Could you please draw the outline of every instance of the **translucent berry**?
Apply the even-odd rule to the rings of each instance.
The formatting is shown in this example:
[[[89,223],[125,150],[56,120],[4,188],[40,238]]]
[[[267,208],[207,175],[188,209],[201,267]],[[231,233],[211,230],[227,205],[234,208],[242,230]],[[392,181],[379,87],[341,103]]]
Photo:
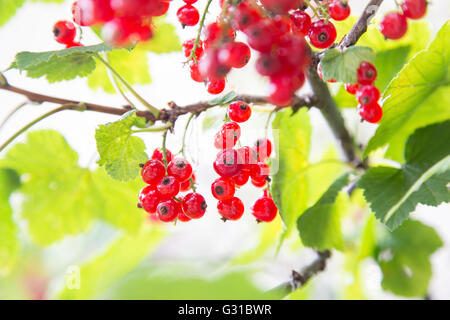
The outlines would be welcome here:
[[[377,76],[377,71],[375,67],[375,66],[368,62],[362,62],[359,67],[357,71],[357,80],[359,84],[364,85],[369,85],[373,83],[376,80]]]
[[[179,212],[177,219],[179,221],[183,222],[187,222],[191,221],[191,217],[190,219],[189,217],[185,215],[183,211]]]
[[[403,37],[407,31],[408,26],[406,17],[403,14],[396,12],[386,14],[380,23],[379,28],[380,31],[386,38],[395,40]]]
[[[266,180],[257,180],[251,179],[251,181],[252,185],[258,188],[262,188],[266,186],[267,182]]]
[[[164,158],[163,154],[163,150],[161,149],[155,149],[152,155],[151,159],[158,160],[164,163],[163,158]],[[166,155],[168,164],[172,159],[172,154],[170,150],[166,149]]]
[[[207,83],[207,91],[211,94],[217,95],[224,91],[226,84],[226,80],[224,79],[220,79],[216,80],[212,79],[209,79]]]
[[[218,56],[220,62],[230,67],[235,68],[241,68],[245,66],[249,61],[251,57],[251,53],[250,49],[248,45],[242,42],[228,42],[223,48],[219,50]]]
[[[290,10],[297,9],[301,7],[303,7],[303,0],[262,0],[260,1],[266,9],[274,13],[281,14],[285,14],[289,12]]]
[[[301,10],[296,10],[290,14],[290,18],[292,22],[294,28],[292,29],[296,32],[304,36],[306,36],[310,27],[311,23],[311,17],[305,12]]]
[[[170,198],[174,197],[179,193],[180,189],[180,183],[175,177],[171,176],[165,176],[165,177],[161,179],[157,185],[157,189],[161,195],[162,198]]]
[[[362,119],[363,119],[368,122],[373,123],[377,123],[381,120],[383,113],[382,109],[378,103],[374,103],[369,105],[364,106],[362,105],[358,105],[358,111]]]
[[[328,10],[331,18],[337,21],[341,21],[344,20],[350,16],[351,10],[349,5],[346,0],[345,2],[341,0],[333,0],[329,5]]]
[[[167,171],[168,175],[175,177],[179,182],[183,182],[187,180],[191,177],[193,170],[191,165],[187,160],[180,158],[175,158],[168,164]]]
[[[190,73],[191,79],[197,82],[203,82],[205,81],[205,77],[200,72],[198,64],[194,61],[192,61],[189,63]]]
[[[194,38],[184,42],[182,46],[185,57],[190,57],[191,54],[195,44],[196,39]],[[199,39],[199,43],[195,51],[195,54],[196,58],[201,58],[204,52],[203,46],[203,42],[200,40]]]
[[[241,130],[239,125],[235,122],[227,122],[227,123],[223,125],[221,130],[215,136],[214,144],[216,148],[221,149],[226,149],[233,148],[236,144],[241,135]]]
[[[249,178],[249,173],[245,170],[241,170],[238,174],[232,177],[233,181],[235,184],[235,185],[240,187],[245,185],[248,182]]]
[[[161,161],[152,159],[147,162],[142,168],[141,172],[141,176],[143,181],[148,184],[155,184],[159,182],[165,175],[166,171],[164,164]]]
[[[270,140],[266,138],[259,138],[255,143],[255,149],[258,155],[258,160],[260,161],[264,161],[268,158],[269,158],[272,152],[272,144]]]
[[[402,7],[403,14],[408,18],[411,19],[419,19],[423,17],[426,13],[427,9],[427,0],[404,0],[401,7]]]
[[[166,14],[169,8],[171,0],[161,0],[157,2],[158,6],[157,7],[151,14],[151,16],[158,17],[163,15]]]
[[[228,115],[230,119],[234,121],[239,123],[246,122],[251,117],[252,111],[249,105],[246,103],[242,101],[237,101],[229,105],[228,111]]]
[[[230,72],[231,68],[220,61],[218,55],[219,51],[214,49],[212,50],[208,50],[206,54],[199,62],[199,67],[200,71],[204,77],[206,77],[210,80],[217,80],[222,79]]]
[[[250,26],[255,24],[262,19],[260,12],[253,6],[248,3],[249,2],[244,1],[244,2],[239,3],[236,7],[233,19],[233,26],[237,29],[243,31]]]
[[[361,87],[360,87],[356,93],[356,97],[358,101],[361,105],[367,105],[378,102],[380,98],[380,93],[379,91],[375,86],[371,85],[365,85]]]
[[[250,47],[257,51],[266,53],[270,52],[274,43],[277,43],[281,35],[278,30],[270,19],[262,19],[255,24],[251,25],[244,30],[247,36],[247,41]]]
[[[183,206],[183,211],[189,218],[194,219],[198,219],[204,216],[205,212],[206,212],[207,206],[206,202],[203,196],[197,193],[188,193],[183,199],[182,208]]]
[[[205,37],[204,44],[205,48],[209,48],[213,46],[216,42],[220,40],[224,43],[232,41],[235,39],[235,32],[233,28],[229,28],[225,31],[222,26],[217,22],[214,22],[206,26],[205,33]]]
[[[197,9],[191,5],[188,5],[188,4],[178,9],[177,14],[178,19],[183,26],[195,26],[199,21],[200,17],[199,13]]]
[[[68,21],[59,21],[54,24],[53,30],[54,36],[56,41],[62,44],[67,44],[72,43],[74,39],[76,34],[76,30],[75,26],[72,22]]]
[[[236,221],[240,219],[242,217],[245,210],[243,202],[238,198],[236,197],[231,198],[231,199],[223,201],[219,201],[217,207],[219,214],[222,215],[222,216],[225,221],[228,220]]]
[[[256,61],[255,67],[258,73],[264,76],[271,76],[280,73],[281,70],[282,72],[282,62],[277,55],[268,53],[266,54],[261,54]]]
[[[195,184],[196,180],[195,174],[192,174],[191,178],[181,183],[180,184],[180,192],[185,192],[191,189],[191,179]]]
[[[168,199],[159,203],[157,207],[157,211],[158,217],[161,221],[166,222],[171,222],[176,220],[178,216],[181,211],[181,204],[173,199]]]
[[[251,180],[260,181],[266,180],[266,179],[270,173],[270,168],[268,164],[261,162],[260,162],[256,165],[251,167],[250,176],[253,179]]]
[[[321,49],[325,49],[329,47],[333,44],[337,37],[337,33],[333,23],[326,21],[322,19],[312,23],[308,32],[308,36],[311,43],[314,47]]]
[[[258,221],[263,222],[269,222],[273,221],[276,217],[278,210],[272,198],[266,197],[262,197],[256,201],[252,208],[252,213],[253,215]]]
[[[212,183],[211,188],[212,195],[218,200],[227,200],[233,197],[235,193],[235,186],[234,181],[228,178],[219,178]]]
[[[244,147],[237,149],[239,163],[243,165],[243,169],[247,169],[254,165],[258,163],[258,155],[255,149],[247,146],[244,146]]]
[[[242,164],[238,163],[238,154],[236,150],[231,149],[227,149],[220,152],[219,153],[213,165],[216,172],[218,174],[222,177],[231,177],[239,173],[242,168]]]
[[[359,87],[359,84],[347,84],[349,83],[345,84],[345,88],[348,93],[354,95],[355,95]]]
[[[161,196],[160,196],[159,192],[152,187],[151,186],[147,186],[142,189],[139,195],[139,203],[140,205],[147,213],[152,214],[156,213],[157,207],[157,206],[161,200]]]

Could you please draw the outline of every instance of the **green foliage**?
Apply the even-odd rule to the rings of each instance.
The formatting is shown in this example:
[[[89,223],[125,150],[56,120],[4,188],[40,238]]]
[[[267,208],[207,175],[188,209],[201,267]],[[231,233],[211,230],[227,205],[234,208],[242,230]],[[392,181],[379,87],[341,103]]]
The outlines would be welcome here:
[[[310,247],[320,250],[335,248],[339,250],[343,250],[343,239],[340,222],[341,214],[345,209],[345,199],[341,200],[337,200],[339,192],[349,183],[349,174],[345,174],[335,181],[319,200],[316,204],[305,211],[299,218],[297,224],[301,239],[304,245]]]
[[[427,50],[421,52],[410,61],[390,84],[384,93],[385,101],[383,105],[384,113],[383,119],[375,134],[370,141],[363,154],[367,155],[378,148],[389,145],[386,157],[399,161],[403,161],[403,151],[407,137],[413,133],[415,129],[434,123],[450,119],[450,77],[450,22],[447,22],[441,29]]]
[[[21,176],[26,178],[20,190],[24,197],[21,210],[21,217],[27,220],[29,233],[34,241],[40,245],[48,245],[60,240],[69,235],[73,235],[86,231],[93,221],[102,220],[127,231],[133,232],[139,229],[143,221],[144,217],[135,206],[137,192],[142,184],[137,181],[133,181],[125,184],[116,182],[108,177],[102,169],[91,171],[78,165],[78,154],[72,150],[63,137],[57,132],[49,130],[32,132],[27,135],[27,141],[13,146],[8,152],[5,158],[0,161],[0,167],[9,168],[17,171]]]
[[[238,95],[234,92],[230,92],[226,94],[213,99],[212,100],[208,102],[208,104],[213,106],[218,105],[224,105],[232,102],[237,96]]]
[[[85,77],[94,71],[96,66],[94,56],[101,52],[109,51],[112,49],[104,44],[90,46],[76,47],[57,51],[41,52],[22,52],[18,53],[11,67],[22,71],[26,71],[28,77],[35,78],[39,78],[45,76],[50,83],[66,80],[70,80],[79,77]]]
[[[80,289],[74,289],[66,286],[58,296],[59,299],[92,299],[97,297],[136,267],[148,254],[153,249],[157,246],[165,233],[158,227],[154,225],[145,224],[136,233],[123,235],[114,241],[104,253],[83,265],[80,269]],[[66,284],[71,282],[70,277],[74,275],[66,275]]]
[[[25,2],[25,0],[0,0],[0,27],[3,25],[16,14],[17,10],[22,7]],[[32,1],[39,2],[50,2],[61,3],[65,0],[34,0]]]
[[[418,203],[434,206],[450,201],[450,192],[447,186],[450,180],[450,125],[449,121],[418,129],[408,140],[405,152],[406,163],[399,169],[391,167],[377,167],[371,168],[364,174],[359,182],[359,186],[364,190],[364,195],[371,208],[375,213],[377,218],[386,224],[388,228],[395,229],[404,221],[415,208]]]
[[[12,192],[14,192],[20,185],[19,177],[15,171],[8,169],[0,169],[0,275],[9,273],[9,272],[15,264],[19,253],[19,242],[17,238],[17,228],[12,218],[12,210],[9,204],[9,198]]]
[[[393,232],[380,244],[377,259],[383,273],[382,287],[386,290],[390,291],[398,295],[409,297],[424,297],[427,292],[428,286],[432,273],[432,268],[429,260],[432,253],[438,249],[443,245],[442,241],[433,228],[424,225],[417,221],[408,220],[401,226]]]
[[[99,165],[104,166],[107,173],[113,178],[120,181],[129,181],[134,179],[139,175],[140,169],[139,165],[144,163],[149,159],[145,151],[145,144],[141,138],[132,136],[132,132],[131,128],[134,126],[140,126],[145,119],[136,116],[136,112],[132,111],[124,115],[119,121],[104,125],[100,125],[96,132],[97,149],[100,156]]]
[[[354,46],[346,49],[342,52],[337,49],[331,49],[326,51],[323,58],[321,60],[322,69],[324,80],[334,79],[339,82],[350,83],[357,83],[357,71],[362,61],[367,61],[373,63],[375,60],[375,55],[372,49],[367,47]]]

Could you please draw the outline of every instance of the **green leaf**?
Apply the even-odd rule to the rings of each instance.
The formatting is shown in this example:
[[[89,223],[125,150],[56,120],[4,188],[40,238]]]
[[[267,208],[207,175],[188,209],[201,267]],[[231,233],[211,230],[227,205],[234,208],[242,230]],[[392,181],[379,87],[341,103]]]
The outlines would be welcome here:
[[[17,10],[22,6],[25,1],[26,0],[0,0],[0,26],[4,25],[7,21],[15,15]]]
[[[366,61],[373,63],[375,60],[375,54],[371,48],[365,47],[354,46],[348,48],[343,52],[336,49],[327,50],[321,61],[323,76],[325,80],[335,79],[337,81],[347,83],[357,83],[357,70],[361,63],[361,62]]]
[[[143,183],[135,180],[128,183],[119,183],[109,178],[103,170],[91,171],[78,165],[78,155],[70,147],[62,136],[53,130],[32,132],[28,134],[26,142],[15,144],[8,152],[5,158],[0,161],[0,167],[15,169],[25,180],[20,190],[24,198],[21,210],[21,215],[28,223],[28,230],[34,242],[40,245],[48,245],[60,240],[69,235],[75,235],[87,230],[94,220],[102,220],[129,232],[133,232],[139,229],[145,218],[136,207],[136,195]]]
[[[149,159],[145,151],[145,144],[141,138],[132,136],[132,132],[131,128],[141,122],[142,118],[136,116],[135,110],[128,113],[118,121],[104,125],[100,125],[96,132],[97,149],[100,156],[99,165],[104,166],[107,173],[113,178],[120,181],[127,181],[135,179],[139,175],[140,169],[139,165],[144,163]]]
[[[230,92],[226,94],[213,99],[208,102],[208,104],[213,106],[218,105],[224,105],[229,103],[233,101],[237,96],[238,95],[234,92]]]
[[[50,83],[65,80],[70,80],[78,77],[84,77],[93,72],[96,66],[94,55],[98,53],[111,50],[108,46],[101,44],[92,46],[80,47],[75,47],[58,51],[42,52],[22,52],[18,53],[12,67],[22,71],[26,71],[28,76],[32,78],[38,78],[44,76]]]
[[[154,225],[150,226],[149,224],[141,226],[143,227],[134,234],[125,234],[113,242],[105,252],[94,259],[81,266],[79,274],[80,288],[77,289],[66,286],[62,292],[57,297],[64,300],[73,299],[93,299],[97,297],[132,270],[159,244],[165,233],[159,228]],[[66,284],[71,282],[71,277],[77,276],[69,273],[66,277]]]
[[[12,218],[12,210],[9,203],[9,198],[12,192],[17,189],[20,185],[19,177],[16,172],[10,169],[0,169],[0,275],[6,275],[12,270],[17,260],[19,253],[19,247],[20,245],[17,236],[18,229]]]
[[[399,161],[403,161],[403,152],[407,137],[413,133],[415,129],[434,123],[450,119],[450,72],[450,22],[447,22],[441,29],[427,50],[423,51],[416,56],[402,69],[398,75],[390,84],[384,94],[385,101],[383,105],[384,115],[380,125],[364,152],[365,157],[372,151],[389,144],[386,157]]]
[[[345,199],[337,200],[339,192],[349,183],[349,174],[345,174],[335,181],[315,205],[306,210],[299,218],[297,222],[297,227],[299,231],[301,239],[304,245],[319,250],[323,250],[335,248],[339,250],[343,250],[343,239],[340,222],[341,212],[345,211]]]
[[[434,229],[417,221],[409,220],[388,236],[380,245],[377,260],[382,270],[383,274],[382,287],[386,290],[390,291],[398,295],[410,297],[423,297],[427,294],[428,287],[432,274],[432,267],[429,260],[431,255],[444,244]]]
[[[418,203],[434,206],[450,201],[450,192],[447,186],[450,180],[450,124],[450,120],[445,122],[418,129],[408,140],[405,152],[406,163],[399,169],[391,167],[380,167],[370,168],[361,178],[358,185],[364,190],[364,195],[378,219],[385,223],[391,230],[399,226],[415,208]]]

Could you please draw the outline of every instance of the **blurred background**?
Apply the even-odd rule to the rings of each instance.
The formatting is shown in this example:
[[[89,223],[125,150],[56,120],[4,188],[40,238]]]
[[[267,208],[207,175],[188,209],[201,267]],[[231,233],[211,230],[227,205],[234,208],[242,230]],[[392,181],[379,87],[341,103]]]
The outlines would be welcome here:
[[[225,110],[216,108],[196,119],[188,133],[188,153],[194,166],[199,192],[206,196],[209,206],[207,214],[203,219],[185,224],[156,226],[150,222],[153,232],[147,251],[140,247],[139,235],[120,244],[124,246],[108,255],[111,243],[128,235],[103,222],[96,222],[86,232],[44,247],[35,246],[25,232],[26,226],[15,213],[14,218],[19,227],[22,246],[16,267],[11,271],[0,274],[0,299],[51,299],[59,297],[103,298],[165,298],[178,297],[175,293],[190,288],[188,296],[197,297],[208,288],[207,281],[215,281],[216,291],[227,290],[248,282],[248,295],[257,297],[256,291],[269,289],[289,279],[292,269],[298,269],[315,259],[315,253],[288,238],[277,252],[277,238],[282,228],[279,220],[270,225],[257,225],[248,211],[238,223],[222,223],[215,208],[215,201],[210,194],[210,184],[216,178],[211,164],[216,153],[211,143],[218,124],[209,129],[204,129],[205,123],[217,116],[221,120]],[[63,48],[53,40],[52,27],[57,20],[71,19],[71,0],[61,4],[30,2],[23,6],[7,24],[0,28],[0,71],[8,68],[17,52],[58,50]],[[201,85],[190,80],[188,68],[183,66],[184,56],[181,51],[165,54],[147,53],[152,83],[148,85],[136,85],[135,89],[154,105],[163,109],[170,100],[182,105],[212,98]],[[294,298],[341,299],[351,297],[362,297],[372,299],[394,299],[401,298],[381,290],[382,274],[377,264],[370,259],[362,263],[360,274],[362,281],[360,295],[352,296],[348,289],[356,280],[346,266],[347,256],[335,251],[326,271],[317,276],[315,280]],[[66,111],[40,122],[32,130],[54,129],[63,134],[72,148],[79,153],[79,166],[95,169],[97,156],[94,134],[97,126],[118,119],[114,116]],[[432,256],[433,274],[429,294],[434,299],[450,299],[450,204],[435,208],[419,205],[412,217],[434,227],[444,242],[444,246]],[[8,81],[12,84],[35,92],[114,106],[124,105],[125,101],[120,96],[89,88],[85,79],[50,84],[44,79],[30,79],[16,70],[6,72]],[[268,83],[253,70],[253,58],[250,65],[240,70],[234,69],[229,76],[225,93],[231,91],[249,94],[266,94]],[[4,141],[22,126],[50,109],[55,105],[26,105],[0,130],[0,142]],[[324,148],[335,140],[319,112],[313,109],[309,112],[313,126],[312,147],[314,160],[322,156]],[[360,121],[354,108],[343,110],[348,126],[360,143],[365,143],[377,127]],[[425,19],[430,25],[433,35],[449,17],[450,2],[446,0],[434,0]],[[243,125],[243,130],[248,133],[243,142],[250,144],[262,132],[268,113],[256,111],[250,122]],[[24,97],[0,90],[0,122],[16,106],[23,102]],[[182,29],[174,14],[183,1],[173,0],[167,20],[174,25],[181,42],[195,36],[197,28]],[[179,119],[174,135],[169,135],[168,148],[178,152],[186,119]],[[251,187],[244,187],[238,192],[248,209],[262,192]],[[78,293],[59,294],[72,283],[76,287],[79,268],[88,275]],[[159,134],[141,135],[147,145],[149,153],[162,142]],[[353,13],[358,15],[367,1],[349,0]],[[395,1],[385,0],[377,16],[395,8]],[[83,35],[83,44],[98,44],[96,36],[86,31]],[[212,20],[218,11],[218,3],[214,3],[207,20]],[[142,261],[127,251],[142,249]],[[21,200],[19,195],[12,198],[12,208],[18,208]],[[206,0],[199,0],[194,6],[203,11]],[[82,269],[97,257],[104,257],[88,268]],[[235,271],[233,275],[223,277],[224,272]],[[25,141],[24,134],[16,141]],[[166,279],[174,279],[171,286]]]

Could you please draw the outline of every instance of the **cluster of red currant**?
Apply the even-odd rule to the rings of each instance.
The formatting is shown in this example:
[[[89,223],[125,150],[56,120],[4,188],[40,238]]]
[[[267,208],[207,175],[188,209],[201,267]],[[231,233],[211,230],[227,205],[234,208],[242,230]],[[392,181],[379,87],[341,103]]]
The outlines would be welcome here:
[[[72,7],[73,19],[76,24],[83,26],[102,25],[102,37],[109,43],[115,46],[125,46],[134,44],[140,41],[145,41],[151,39],[153,35],[152,24],[152,17],[163,16],[168,10],[171,0],[77,0]]]
[[[393,39],[399,39],[403,37],[407,31],[408,25],[407,19],[414,19],[412,20],[421,19],[426,13],[428,4],[426,0],[404,0],[401,6],[402,12],[392,12],[385,15],[381,22],[379,26],[380,31],[386,38]]]
[[[198,11],[192,4],[196,3],[198,1],[196,0],[183,0],[186,4],[178,9],[177,14],[178,19],[184,28],[186,26],[194,26],[199,22],[200,16]]]
[[[205,199],[201,194],[194,192],[188,193],[182,197],[178,196],[180,192],[186,192],[194,188],[195,178],[192,167],[184,158],[174,158],[168,149],[164,152],[159,149],[155,149],[151,158],[146,164],[141,165],[142,169],[141,174],[142,180],[148,185],[140,191],[138,207],[142,208],[150,214],[156,214],[160,221],[165,222],[172,222],[176,220],[187,222],[193,219],[198,219],[204,216],[207,206]]]
[[[238,123],[246,122],[250,117],[252,112],[250,106],[246,103],[241,101],[237,101],[229,105],[228,112],[228,117],[230,121],[226,122],[215,136],[214,143],[215,147],[220,150],[215,160],[213,165],[216,172],[220,177],[212,183],[211,187],[212,195],[219,201],[217,207],[219,213],[224,221],[231,220],[239,220],[242,216],[244,212],[244,204],[239,198],[235,196],[236,188],[242,187],[250,180],[253,185],[259,188],[265,187],[269,180],[270,168],[267,162],[272,152],[272,145],[269,139],[263,138],[258,140],[253,147],[245,146],[237,149],[233,149],[236,145],[241,135],[241,129]],[[261,198],[256,201],[252,208],[252,213],[258,222],[270,222],[274,220],[277,214],[277,208],[267,188]]]
[[[378,102],[380,98],[380,91],[373,84],[377,76],[377,71],[375,66],[368,62],[362,62],[357,71],[357,84],[345,84],[345,88],[350,94],[355,95],[359,103],[358,107],[358,111],[362,119],[371,123],[376,123],[381,120],[383,113],[382,109]]]

